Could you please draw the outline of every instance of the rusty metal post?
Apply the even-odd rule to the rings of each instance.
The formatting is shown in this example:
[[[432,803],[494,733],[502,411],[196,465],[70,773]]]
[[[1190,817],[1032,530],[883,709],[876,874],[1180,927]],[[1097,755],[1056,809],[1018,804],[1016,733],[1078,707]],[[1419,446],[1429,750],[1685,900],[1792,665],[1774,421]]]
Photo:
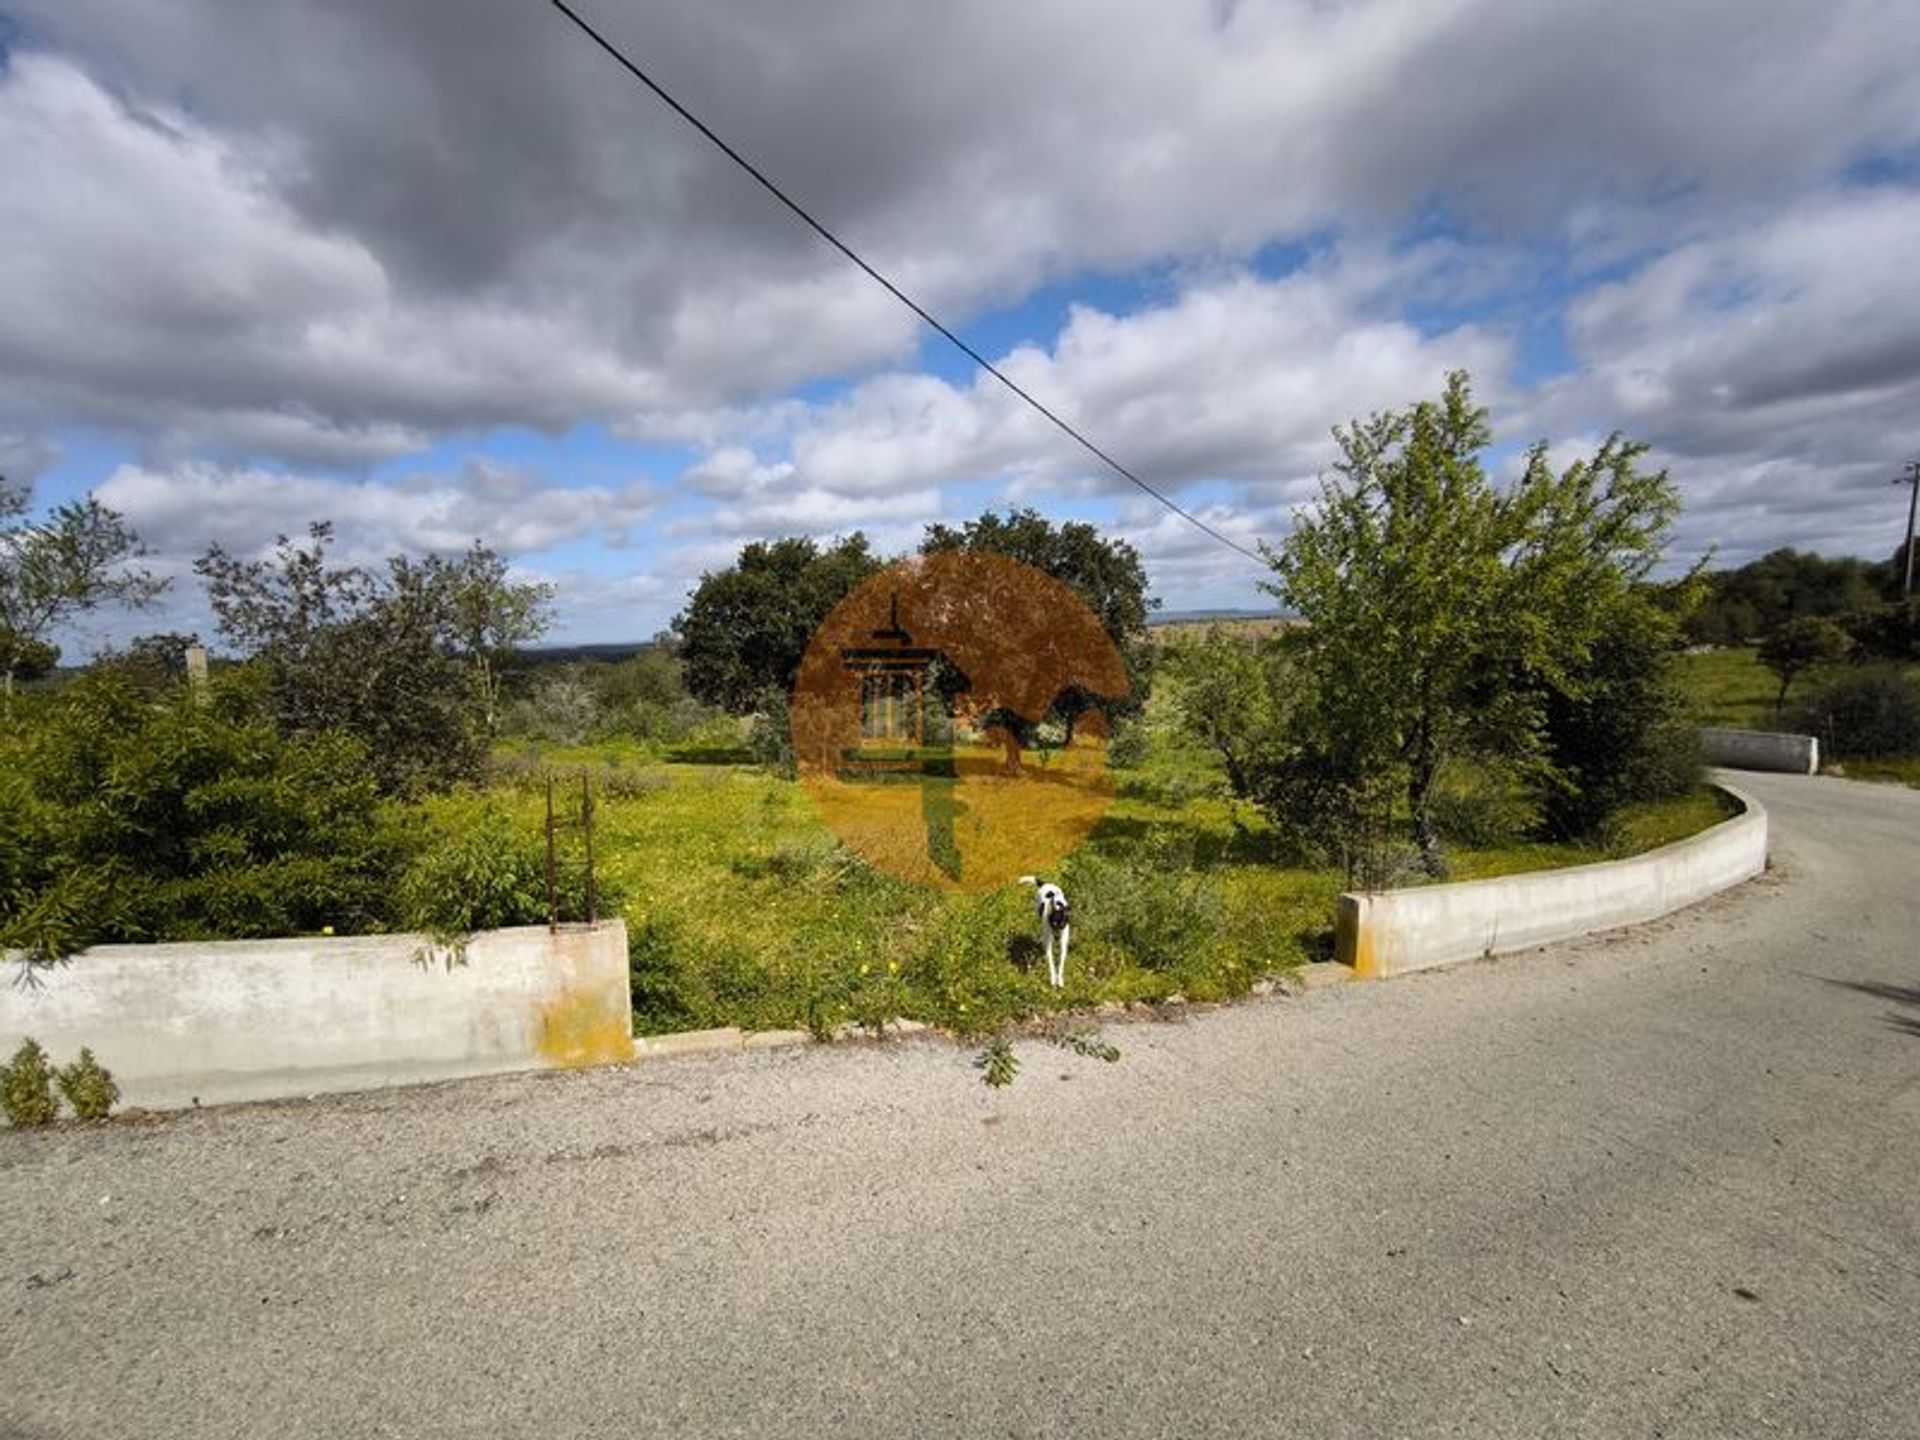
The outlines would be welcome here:
[[[546,876],[548,900],[548,917],[550,930],[558,927],[558,899],[556,869],[556,849],[553,776],[550,772],[547,777],[545,833],[546,839]]]
[[[597,898],[595,878],[593,842],[593,803],[588,775],[583,772],[581,778],[582,802],[581,820],[584,837],[585,871],[585,918],[589,925],[597,923]]]

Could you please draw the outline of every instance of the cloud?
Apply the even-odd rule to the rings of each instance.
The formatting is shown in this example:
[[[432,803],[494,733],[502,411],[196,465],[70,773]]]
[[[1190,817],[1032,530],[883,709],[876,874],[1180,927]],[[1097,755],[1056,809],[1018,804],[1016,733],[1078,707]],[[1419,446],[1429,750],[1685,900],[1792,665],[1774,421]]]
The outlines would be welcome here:
[[[58,448],[44,436],[0,430],[0,476],[12,486],[30,485],[51,467],[58,458]]]
[[[593,0],[589,15],[864,254],[962,328],[1051,284],[1070,297],[1090,275],[1144,283],[1151,305],[1082,305],[1003,359],[1008,371],[1117,455],[1236,535],[1276,536],[1330,454],[1329,425],[1434,391],[1445,368],[1468,365],[1507,437],[1643,434],[1671,464],[1690,506],[1685,543],[1739,551],[1792,539],[1880,552],[1886,475],[1919,447],[1920,322],[1903,258],[1914,253],[1915,44],[1900,0],[1497,5],[1493,0],[1252,0],[1234,5],[1075,0],[1014,11],[993,0],[924,7],[846,0],[823,25],[780,0],[696,6]],[[349,477],[458,435],[603,424],[617,437],[693,448],[674,541],[718,551],[755,532],[898,533],[979,499],[1070,502],[1140,541],[1167,589],[1223,585],[1188,530],[1120,484],[995,385],[922,373],[918,322],[642,91],[550,8],[517,0],[179,0],[162,8],[93,0],[16,0],[0,77],[0,283],[0,466],[44,472],[64,431],[108,431],[140,460],[108,480],[172,546],[257,545],[325,508],[372,536],[435,547],[480,533],[519,554],[579,539],[617,546],[654,500],[500,467],[375,487]],[[1561,328],[1571,372],[1529,391],[1512,375],[1524,328]]]
[[[1679,483],[1688,507],[1680,534],[1687,549],[1717,548],[1734,564],[1779,544],[1877,557],[1894,551],[1903,521],[1888,482],[1920,448],[1920,296],[1911,284],[1912,255],[1920,251],[1920,193],[1864,187],[1807,197],[1759,224],[1694,238],[1621,280],[1592,290],[1570,306],[1567,329],[1580,370],[1544,390],[1529,408],[1529,419],[1547,431],[1618,428],[1652,443]]]
[[[650,486],[568,488],[548,484],[541,476],[488,463],[473,463],[454,475],[423,474],[400,484],[344,480],[190,462],[166,471],[124,464],[96,490],[102,502],[122,512],[147,544],[163,556],[192,557],[214,543],[242,555],[265,553],[280,534],[301,535],[311,521],[332,521],[344,556],[356,560],[377,559],[396,550],[450,552],[479,540],[510,556],[534,552],[570,540],[595,536],[618,546],[655,510],[659,497]]]
[[[657,426],[680,410],[752,401],[813,378],[906,360],[919,336],[913,319],[761,193],[548,8],[501,0],[450,7],[427,0],[267,0],[246,7],[192,0],[148,12],[98,0],[27,0],[0,103],[12,183],[0,266],[20,304],[0,319],[0,374],[33,390],[25,409],[301,463],[355,463],[452,427],[563,426],[588,417]],[[1578,238],[1602,247],[1777,198],[1861,154],[1895,150],[1920,138],[1897,3],[1534,4],[1524,14],[1480,0],[1182,6],[1077,2],[1009,13],[982,0],[925,9],[850,0],[828,25],[800,25],[784,2],[691,7],[607,2],[593,17],[851,241],[937,307],[961,315],[1086,271],[1235,257],[1333,226],[1387,233],[1438,205],[1484,236]]]
[[[1331,421],[1437,391],[1448,369],[1463,367],[1497,378],[1510,363],[1506,339],[1469,325],[1431,336],[1379,312],[1379,296],[1391,282],[1419,270],[1328,258],[1277,281],[1237,271],[1185,289],[1169,302],[1122,316],[1078,306],[1050,350],[1026,346],[1000,358],[1001,369],[1160,488],[1176,492],[1210,479],[1236,482],[1246,499],[1293,495],[1332,457]],[[787,416],[782,440],[760,453],[743,446],[720,446],[687,471],[689,486],[729,500],[775,495],[810,498],[822,526],[840,529],[867,516],[886,516],[931,487],[983,479],[1003,481],[1010,500],[1045,494],[1139,494],[986,375],[962,386],[925,374],[899,372],[875,376],[841,397]]]

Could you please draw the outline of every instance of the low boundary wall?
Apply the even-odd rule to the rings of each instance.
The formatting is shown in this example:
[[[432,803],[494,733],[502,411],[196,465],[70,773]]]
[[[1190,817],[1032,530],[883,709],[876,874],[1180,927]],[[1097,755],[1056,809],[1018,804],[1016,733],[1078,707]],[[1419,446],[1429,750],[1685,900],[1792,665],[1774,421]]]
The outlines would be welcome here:
[[[271,1099],[520,1070],[629,1063],[634,1057],[625,926],[617,920],[595,926],[525,927],[477,933],[457,960],[419,934],[96,947],[34,974],[31,986],[0,972],[0,1058],[31,1035],[62,1065],[87,1046],[117,1079],[125,1106],[163,1109],[226,1101]]]
[[[1352,967],[1357,978],[1375,978],[1529,948],[1657,918],[1762,873],[1767,859],[1767,816],[1759,803],[1730,786],[1721,785],[1744,812],[1696,835],[1628,859],[1486,880],[1339,896],[1336,926],[1336,959]]]
[[[1793,734],[1727,728],[1705,727],[1700,732],[1703,758],[1707,764],[1735,769],[1815,775],[1819,767],[1819,749],[1817,737]]]

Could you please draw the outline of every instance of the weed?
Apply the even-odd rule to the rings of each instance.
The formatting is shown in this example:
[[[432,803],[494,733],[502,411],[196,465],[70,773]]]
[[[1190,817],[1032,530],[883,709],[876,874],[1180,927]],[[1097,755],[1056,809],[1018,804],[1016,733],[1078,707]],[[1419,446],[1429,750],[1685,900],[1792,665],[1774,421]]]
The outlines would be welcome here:
[[[57,1072],[58,1087],[79,1119],[87,1121],[106,1119],[120,1097],[120,1091],[110,1072],[99,1064],[90,1049],[82,1047],[77,1059]]]
[[[0,1106],[13,1126],[22,1128],[45,1125],[53,1121],[58,1114],[58,1102],[53,1089],[55,1074],[42,1047],[31,1037],[24,1039],[10,1062],[0,1068]]]
[[[1000,1034],[992,1037],[974,1060],[974,1066],[982,1072],[983,1083],[992,1088],[1003,1088],[1013,1083],[1018,1074],[1020,1063],[1008,1036]]]

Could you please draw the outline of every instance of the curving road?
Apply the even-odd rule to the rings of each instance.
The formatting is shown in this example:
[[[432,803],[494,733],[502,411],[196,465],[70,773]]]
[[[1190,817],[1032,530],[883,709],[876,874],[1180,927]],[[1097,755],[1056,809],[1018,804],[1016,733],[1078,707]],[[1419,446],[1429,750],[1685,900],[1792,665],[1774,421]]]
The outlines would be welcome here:
[[[934,1042],[664,1062],[642,1070],[509,1079],[41,1135],[0,1134],[0,1436],[947,1435],[1914,1436],[1920,1423],[1920,791],[1746,775],[1774,816],[1776,868],[1765,878],[1675,919],[1617,936],[1447,971],[1108,1031],[1125,1055],[1111,1067],[1034,1044],[1011,1091],[985,1091],[962,1052]]]

